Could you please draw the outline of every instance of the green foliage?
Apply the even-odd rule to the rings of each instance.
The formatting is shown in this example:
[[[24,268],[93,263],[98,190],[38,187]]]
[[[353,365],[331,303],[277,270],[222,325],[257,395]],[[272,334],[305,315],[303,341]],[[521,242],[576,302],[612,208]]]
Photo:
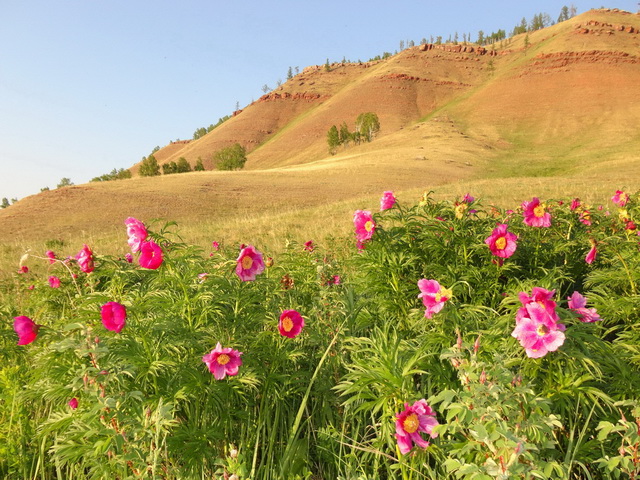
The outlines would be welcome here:
[[[239,170],[243,168],[246,162],[246,151],[244,147],[237,143],[218,151],[213,156],[213,162],[217,170]]]
[[[131,172],[127,169],[122,168],[120,169],[116,169],[114,168],[111,172],[98,177],[94,177],[90,182],[100,182],[116,180],[125,179],[131,178]]]
[[[71,178],[63,177],[57,185],[57,188],[61,188],[69,186],[73,186],[75,184],[69,179]]]
[[[154,155],[152,153],[149,157],[143,158],[143,160],[139,170],[139,174],[143,177],[148,176],[155,176],[160,175],[160,167]]]
[[[202,159],[199,156],[194,167],[194,171],[203,171],[205,170]]]
[[[4,198],[3,196],[2,201],[0,205],[0,208],[4,209],[10,206],[9,200],[5,197]]]
[[[336,126],[332,124],[332,126],[327,133],[327,140],[329,151],[332,155],[335,154],[337,148],[340,144],[340,138],[339,133]]]
[[[360,139],[371,142],[380,129],[380,123],[378,117],[375,113],[371,112],[361,113],[357,118],[355,127]]]
[[[179,157],[176,168],[176,172],[179,173],[184,173],[192,171],[190,163],[183,157]]]

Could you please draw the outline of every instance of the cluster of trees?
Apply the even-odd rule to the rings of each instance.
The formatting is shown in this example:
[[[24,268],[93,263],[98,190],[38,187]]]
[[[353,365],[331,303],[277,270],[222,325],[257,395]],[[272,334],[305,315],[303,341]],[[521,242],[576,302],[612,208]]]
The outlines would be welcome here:
[[[114,168],[111,172],[91,179],[91,182],[101,182],[117,180],[131,178],[132,174],[128,169],[120,168],[122,169],[116,169]]]
[[[236,143],[231,146],[224,148],[213,154],[213,161],[217,170],[238,170],[243,168],[247,160],[246,153],[246,149],[238,143]]]
[[[162,165],[162,173],[165,175],[179,173],[184,173],[192,171],[191,165],[189,163],[184,157],[180,157],[177,162],[172,161]]]
[[[139,172],[140,176],[157,176],[161,174],[167,175],[171,174],[182,173],[193,171],[205,171],[201,157],[200,156],[192,170],[191,164],[183,157],[180,157],[177,162],[174,161],[168,162],[161,167],[153,154],[148,157],[143,157]]]
[[[199,128],[194,132],[193,136],[193,140],[196,140],[202,137],[220,125],[228,120],[232,115],[226,115],[220,118],[219,118],[217,123],[209,125],[209,127],[203,127]],[[238,105],[236,105],[236,110],[239,110]]]
[[[11,204],[15,204],[18,200],[17,198],[13,198],[10,202],[5,196],[0,203],[0,208],[4,209],[5,208],[9,207]]]
[[[377,114],[371,112],[361,113],[357,118],[355,124],[355,129],[352,133],[344,121],[339,129],[333,124],[327,132],[327,140],[329,151],[332,155],[336,153],[337,148],[341,145],[348,146],[351,142],[358,144],[363,141],[371,142],[380,129],[380,123]]]

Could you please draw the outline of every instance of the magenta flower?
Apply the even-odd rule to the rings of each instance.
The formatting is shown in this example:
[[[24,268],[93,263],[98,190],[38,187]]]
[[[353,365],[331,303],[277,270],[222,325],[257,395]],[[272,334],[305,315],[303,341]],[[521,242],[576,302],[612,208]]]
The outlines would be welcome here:
[[[599,316],[595,308],[586,308],[587,299],[575,290],[571,297],[568,297],[568,307],[573,311],[579,315],[580,321],[587,323],[591,323],[602,320]]]
[[[278,327],[280,334],[289,338],[295,338],[301,331],[305,324],[303,317],[295,310],[286,310],[282,312],[279,320]]]
[[[519,340],[520,344],[525,350],[528,357],[533,358],[541,358],[549,352],[557,350],[564,342],[565,338],[563,331],[565,328],[563,324],[558,324],[540,303],[532,302],[520,309],[516,318],[516,326],[511,335]]]
[[[426,308],[425,313],[426,318],[431,319],[433,315],[441,311],[446,301],[448,301],[452,296],[452,291],[443,287],[435,280],[430,280],[422,279],[418,281],[418,286],[421,292],[417,297],[422,299],[423,303]]]
[[[597,246],[595,242],[596,241],[591,241],[591,248],[587,254],[585,258],[585,262],[588,264],[592,264],[595,260],[597,255]]]
[[[315,246],[312,240],[310,240],[304,243],[304,250],[307,251],[312,252],[315,248]]]
[[[132,252],[133,253],[140,251],[142,243],[147,239],[148,233],[146,228],[143,223],[136,219],[132,217],[128,217],[124,222],[127,228],[128,242]]]
[[[392,191],[385,191],[380,201],[380,210],[383,211],[389,209],[391,209],[395,204],[397,200]]]
[[[60,279],[56,276],[50,276],[48,280],[49,284],[51,288],[59,288],[61,284]]]
[[[489,247],[493,255],[503,258],[508,258],[513,255],[516,249],[517,235],[507,231],[508,224],[499,224],[492,232],[490,236],[485,239],[485,242]]]
[[[475,200],[475,198],[468,193],[466,193],[463,198],[462,201],[462,202],[470,204],[474,202]]]
[[[536,227],[551,227],[551,215],[546,210],[546,206],[540,202],[538,198],[534,197],[531,201],[524,201],[522,204],[524,220],[523,220],[526,225]]]
[[[589,210],[582,210],[579,215],[579,221],[585,225],[589,226],[592,224],[591,219],[591,215]]]
[[[257,275],[263,272],[265,268],[265,265],[263,259],[262,254],[251,245],[243,247],[237,259],[236,273],[242,281],[254,281]]]
[[[155,242],[151,241],[145,241],[141,243],[140,250],[139,264],[144,268],[151,269],[158,269],[163,261],[163,256],[162,249]]]
[[[14,318],[14,323],[13,327],[19,338],[18,345],[25,345],[30,343],[34,341],[37,337],[38,332],[40,325],[35,324],[29,317],[23,316],[19,316]]]
[[[570,208],[571,211],[573,211],[577,209],[581,204],[579,198],[574,198],[571,203]]]
[[[531,296],[527,295],[526,292],[519,292],[519,299],[524,308],[519,309],[516,319],[516,321],[523,316],[527,316],[526,307],[531,304],[536,304],[540,306],[549,317],[551,322],[557,323],[559,320],[556,310],[556,303],[553,299],[556,290],[549,290],[539,287],[533,287]],[[564,331],[564,325],[560,328]]]
[[[90,248],[85,244],[79,253],[75,257],[80,269],[85,273],[91,273],[94,269],[94,263],[93,254]]]
[[[405,410],[397,414],[395,422],[397,443],[401,453],[406,455],[412,448],[414,443],[419,447],[425,449],[429,446],[429,442],[423,439],[419,433],[426,432],[431,438],[435,438],[439,435],[433,431],[433,428],[439,424],[435,418],[435,413],[423,398],[417,401],[411,406],[405,402]]]
[[[49,263],[51,264],[55,263],[56,257],[55,253],[53,251],[49,250],[45,252],[45,254],[48,258],[49,259]]]
[[[624,191],[618,190],[613,194],[615,195],[611,197],[612,202],[616,204],[621,207],[625,207],[629,200],[629,196]]]
[[[127,263],[132,263],[133,261],[133,257],[131,253],[126,253],[125,255],[125,259]]]
[[[74,397],[68,402],[68,406],[73,410],[77,409],[78,405],[78,401],[76,397]]]
[[[126,323],[126,310],[125,306],[116,302],[108,302],[101,307],[101,316],[104,327],[109,330],[119,333],[124,327]]]
[[[18,271],[19,274],[25,274],[29,272],[29,268],[27,266],[23,265],[23,267],[22,265]]]
[[[353,222],[354,222],[356,237],[359,245],[363,245],[367,241],[371,239],[374,233],[376,226],[370,211],[357,210],[354,214]]]
[[[220,245],[219,242],[215,241],[213,241],[212,244],[212,248],[216,251],[218,251],[220,249]]]
[[[243,364],[239,356],[243,353],[230,348],[222,348],[220,343],[218,342],[215,348],[210,353],[203,356],[203,362],[207,364],[210,372],[213,373],[216,380],[222,380],[227,375],[234,376],[238,373],[238,369]]]
[[[335,285],[340,285],[341,283],[341,279],[340,275],[334,275],[332,279],[332,283]]]

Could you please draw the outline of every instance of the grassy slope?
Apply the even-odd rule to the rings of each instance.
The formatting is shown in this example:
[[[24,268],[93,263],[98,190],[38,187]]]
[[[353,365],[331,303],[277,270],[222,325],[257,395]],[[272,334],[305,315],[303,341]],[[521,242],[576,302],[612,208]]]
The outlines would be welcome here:
[[[85,241],[101,251],[123,252],[124,218],[132,215],[147,221],[158,217],[178,221],[184,238],[206,246],[213,240],[250,242],[277,250],[286,238],[319,240],[330,235],[349,235],[352,211],[357,208],[375,209],[382,190],[395,190],[403,201],[413,203],[425,189],[449,198],[469,191],[492,202],[514,206],[530,196],[563,197],[579,196],[592,202],[605,202],[615,188],[639,189],[640,105],[640,66],[637,62],[613,63],[605,57],[564,64],[539,56],[546,53],[591,51],[638,52],[640,36],[622,32],[596,35],[575,35],[576,25],[592,20],[640,27],[639,16],[593,11],[529,36],[531,46],[524,52],[524,36],[516,37],[504,48],[511,53],[476,59],[436,50],[421,53],[414,49],[369,67],[337,68],[330,72],[319,71],[294,80],[299,92],[330,92],[323,101],[302,103],[294,111],[286,109],[286,100],[256,103],[198,141],[157,154],[168,161],[175,156],[201,155],[213,145],[230,141],[241,133],[262,143],[251,156],[244,172],[204,172],[76,186],[31,196],[0,212],[0,239],[5,254],[15,257],[28,248],[41,252],[47,240],[62,239],[74,253]],[[353,120],[359,111],[379,111],[383,132],[374,142],[341,150],[333,157],[326,155],[325,133],[330,123]],[[389,80],[396,73],[410,74],[425,81]],[[262,125],[256,132],[247,132],[247,125],[262,116]]]

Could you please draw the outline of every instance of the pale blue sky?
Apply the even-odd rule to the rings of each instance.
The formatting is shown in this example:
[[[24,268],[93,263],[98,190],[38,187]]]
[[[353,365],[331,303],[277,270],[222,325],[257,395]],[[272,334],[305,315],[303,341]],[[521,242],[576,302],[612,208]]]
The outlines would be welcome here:
[[[412,1],[406,0],[334,1],[256,1],[74,0],[0,0],[0,197],[21,198],[39,192],[42,187],[54,188],[62,177],[69,177],[76,185],[117,168],[127,168],[158,146],[163,146],[171,140],[191,138],[197,128],[211,124],[234,110],[237,101],[242,107],[261,96],[264,83],[273,88],[279,79],[285,81],[288,67],[303,67],[341,59],[366,60],[387,51],[394,53],[402,39],[418,42],[424,37],[470,33],[474,41],[480,29],[487,33],[503,29],[509,32],[524,16],[528,21],[535,13],[546,12],[555,20],[566,0],[545,0],[533,2],[497,1]],[[637,11],[637,1],[617,0],[605,7]],[[579,14],[602,3],[587,4],[583,0],[574,2]]]

